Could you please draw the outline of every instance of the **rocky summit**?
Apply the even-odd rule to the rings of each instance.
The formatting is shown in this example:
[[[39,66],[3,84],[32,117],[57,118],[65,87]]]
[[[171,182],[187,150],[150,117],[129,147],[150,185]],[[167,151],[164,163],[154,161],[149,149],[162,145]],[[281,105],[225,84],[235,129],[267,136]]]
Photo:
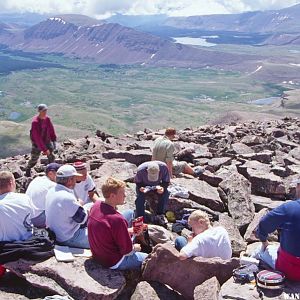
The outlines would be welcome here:
[[[230,260],[194,258],[186,261],[184,269],[178,262],[178,253],[170,243],[157,245],[144,264],[142,273],[125,273],[103,269],[88,258],[78,258],[72,263],[57,263],[54,258],[33,265],[25,261],[9,263],[6,267],[11,271],[0,282],[0,299],[42,299],[46,295],[58,294],[75,299],[204,299],[255,299],[259,298],[256,290],[246,285],[237,285],[232,278],[232,270],[237,267],[241,252],[248,250],[258,241],[253,233],[261,217],[268,211],[287,201],[295,199],[295,187],[292,182],[300,176],[300,120],[295,118],[285,118],[280,120],[262,122],[232,123],[225,125],[207,125],[196,128],[187,128],[178,131],[178,139],[174,141],[177,151],[177,159],[186,161],[193,166],[207,167],[205,171],[198,179],[186,174],[172,180],[172,184],[180,185],[188,191],[188,198],[171,197],[168,209],[174,212],[177,220],[181,218],[184,210],[201,209],[209,213],[214,226],[221,225],[227,229],[231,240],[234,257]],[[100,194],[102,184],[109,175],[127,181],[127,196],[125,208],[135,208],[135,187],[133,180],[139,164],[151,160],[151,151],[155,139],[165,132],[146,129],[135,134],[115,137],[98,130],[95,136],[61,141],[56,157],[58,163],[72,163],[77,160],[87,161],[92,176]],[[25,177],[25,168],[30,154],[0,160],[0,170],[8,169],[14,173],[19,192],[24,192],[32,178]],[[32,172],[32,177],[42,174],[47,161],[43,156]],[[288,284],[284,293],[294,293],[300,289],[292,284]],[[17,278],[22,281],[24,288],[18,288],[8,283]],[[270,237],[273,242],[279,241],[276,233]],[[272,299],[284,299],[282,295],[272,295]],[[176,237],[175,233],[169,232],[171,237]]]

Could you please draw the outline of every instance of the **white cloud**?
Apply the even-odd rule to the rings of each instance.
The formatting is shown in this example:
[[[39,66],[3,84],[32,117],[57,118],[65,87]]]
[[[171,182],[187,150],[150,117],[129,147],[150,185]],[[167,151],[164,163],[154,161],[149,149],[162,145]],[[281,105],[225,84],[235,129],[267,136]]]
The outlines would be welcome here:
[[[26,12],[49,13],[55,14],[62,13],[79,13],[92,16],[107,15],[115,13],[132,14],[149,14],[164,13],[173,16],[182,16],[206,14],[227,13],[236,13],[246,11],[258,10],[277,9],[290,6],[299,3],[299,0],[209,0],[211,1],[203,0],[1,0],[0,5],[1,12],[5,11],[8,12]]]

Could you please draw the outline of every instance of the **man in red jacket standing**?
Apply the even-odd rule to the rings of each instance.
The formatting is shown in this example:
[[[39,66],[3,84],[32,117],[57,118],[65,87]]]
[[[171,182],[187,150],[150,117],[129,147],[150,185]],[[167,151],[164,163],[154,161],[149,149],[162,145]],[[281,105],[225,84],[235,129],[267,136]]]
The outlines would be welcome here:
[[[48,157],[48,163],[55,161],[55,156],[53,155],[53,151],[56,147],[56,136],[54,128],[50,118],[47,115],[47,110],[48,108],[46,104],[39,104],[37,108],[39,114],[35,116],[32,121],[30,135],[32,144],[31,157],[30,161],[28,163],[26,170],[26,175],[28,178],[31,174],[31,168],[35,166],[39,158],[41,152]]]

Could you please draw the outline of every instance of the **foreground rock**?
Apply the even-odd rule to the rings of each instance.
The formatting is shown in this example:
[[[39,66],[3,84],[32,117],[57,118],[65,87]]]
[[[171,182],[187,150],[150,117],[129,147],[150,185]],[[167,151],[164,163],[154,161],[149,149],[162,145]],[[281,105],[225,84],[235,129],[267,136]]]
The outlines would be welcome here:
[[[216,277],[211,277],[213,278],[209,279],[200,285],[195,288],[194,293],[194,299],[197,300],[218,300],[219,298],[220,285]]]
[[[112,299],[116,298],[121,292],[125,286],[126,283],[125,278],[121,272],[105,269],[91,259],[81,258],[77,258],[73,263],[67,263],[57,262],[54,257],[43,262],[33,265],[23,260],[6,264],[5,266],[12,272],[19,276],[29,280],[34,286],[49,288],[59,293],[63,290],[65,292],[76,300]],[[45,286],[45,282],[44,278],[52,279],[59,286]]]
[[[145,281],[141,281],[137,286],[134,293],[133,294],[130,299],[131,300],[170,300],[168,299],[177,300],[183,300],[184,298],[180,295],[166,286],[157,282],[151,282],[149,283]]]
[[[222,285],[227,280],[232,276],[232,272],[239,264],[239,259],[234,259],[226,261],[219,258],[214,258],[208,259],[199,257],[182,261],[179,260],[179,253],[171,244],[165,244],[161,245],[157,245],[152,253],[144,264],[143,273],[143,278],[148,281],[154,280],[169,286],[180,293],[188,299],[192,299],[194,295],[194,290],[196,286],[215,276]]]
[[[226,283],[222,285],[220,292],[219,300],[231,299],[248,300],[256,300],[261,299],[257,290],[252,284],[246,284],[242,285],[242,284],[235,283],[233,278],[230,278]],[[292,282],[286,282],[285,289],[277,291],[269,290],[263,290],[264,296],[263,294],[263,299],[281,300],[290,299],[298,299],[294,296],[299,295],[300,291],[300,283]]]

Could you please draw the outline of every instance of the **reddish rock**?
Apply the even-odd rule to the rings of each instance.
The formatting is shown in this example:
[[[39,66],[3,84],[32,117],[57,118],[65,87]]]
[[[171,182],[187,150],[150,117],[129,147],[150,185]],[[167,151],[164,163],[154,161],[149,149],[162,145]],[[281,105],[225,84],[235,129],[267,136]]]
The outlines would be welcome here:
[[[125,286],[126,283],[125,278],[121,272],[104,268],[91,259],[83,258],[77,258],[73,263],[67,263],[57,262],[55,258],[53,257],[45,261],[34,265],[22,260],[6,264],[5,266],[14,273],[27,278],[28,276],[39,275],[34,278],[38,279],[40,276],[49,278],[53,280],[65,291],[76,300],[114,299],[119,295]],[[33,281],[33,277],[31,277],[31,282]]]
[[[213,277],[216,277],[218,281],[222,284],[228,280],[232,275],[232,271],[239,266],[239,260],[234,258],[230,260],[225,261],[219,258],[204,258],[198,257],[189,259],[182,261],[179,260],[179,253],[171,244],[165,244],[161,245],[157,245],[154,250],[146,260],[144,264],[143,273],[142,275],[144,280],[150,281],[154,280],[167,285],[181,294],[186,298],[191,300],[194,296],[194,291],[195,287]]]
[[[252,193],[258,195],[275,198],[278,199],[285,199],[286,197],[286,189],[283,182],[281,178],[271,173],[266,173],[262,171],[250,169],[248,169],[249,180],[251,183]]]
[[[195,178],[191,179],[181,178],[176,178],[172,180],[174,184],[177,184],[184,187],[188,190],[190,195],[190,199],[213,210],[221,212],[224,211],[225,208],[223,203],[219,196],[219,194],[216,188],[211,186],[207,183],[203,181],[201,181]]]
[[[217,300],[219,299],[220,285],[216,277],[212,277],[196,287],[194,291],[194,300]]]
[[[184,298],[176,292],[172,290],[165,285],[162,284],[158,282],[150,282],[143,281],[139,282],[133,294],[130,299],[131,300],[158,300],[163,299],[167,300],[170,299],[179,300],[183,300]]]
[[[243,143],[235,143],[231,145],[232,148],[232,152],[235,154],[250,154],[254,152],[251,148]]]
[[[210,160],[209,159],[208,165],[214,168],[215,171],[219,169],[222,166],[226,165],[230,165],[232,158],[228,157],[223,157],[221,158],[214,158]]]
[[[273,200],[270,198],[255,195],[251,195],[251,199],[254,204],[255,208],[255,211],[258,212],[263,209],[266,208],[270,210],[273,209],[286,202],[287,201],[281,201]]]
[[[253,221],[250,223],[248,227],[244,236],[244,238],[247,243],[251,243],[259,241],[259,240],[255,235],[255,231],[261,219],[268,211],[268,209],[267,208],[263,208],[259,213],[255,214]]]
[[[103,157],[107,159],[120,159],[118,158],[124,159],[128,162],[138,165],[142,164],[143,162],[150,161],[152,157],[152,154],[150,150],[132,150],[128,151],[120,150],[112,150],[102,153]]]

